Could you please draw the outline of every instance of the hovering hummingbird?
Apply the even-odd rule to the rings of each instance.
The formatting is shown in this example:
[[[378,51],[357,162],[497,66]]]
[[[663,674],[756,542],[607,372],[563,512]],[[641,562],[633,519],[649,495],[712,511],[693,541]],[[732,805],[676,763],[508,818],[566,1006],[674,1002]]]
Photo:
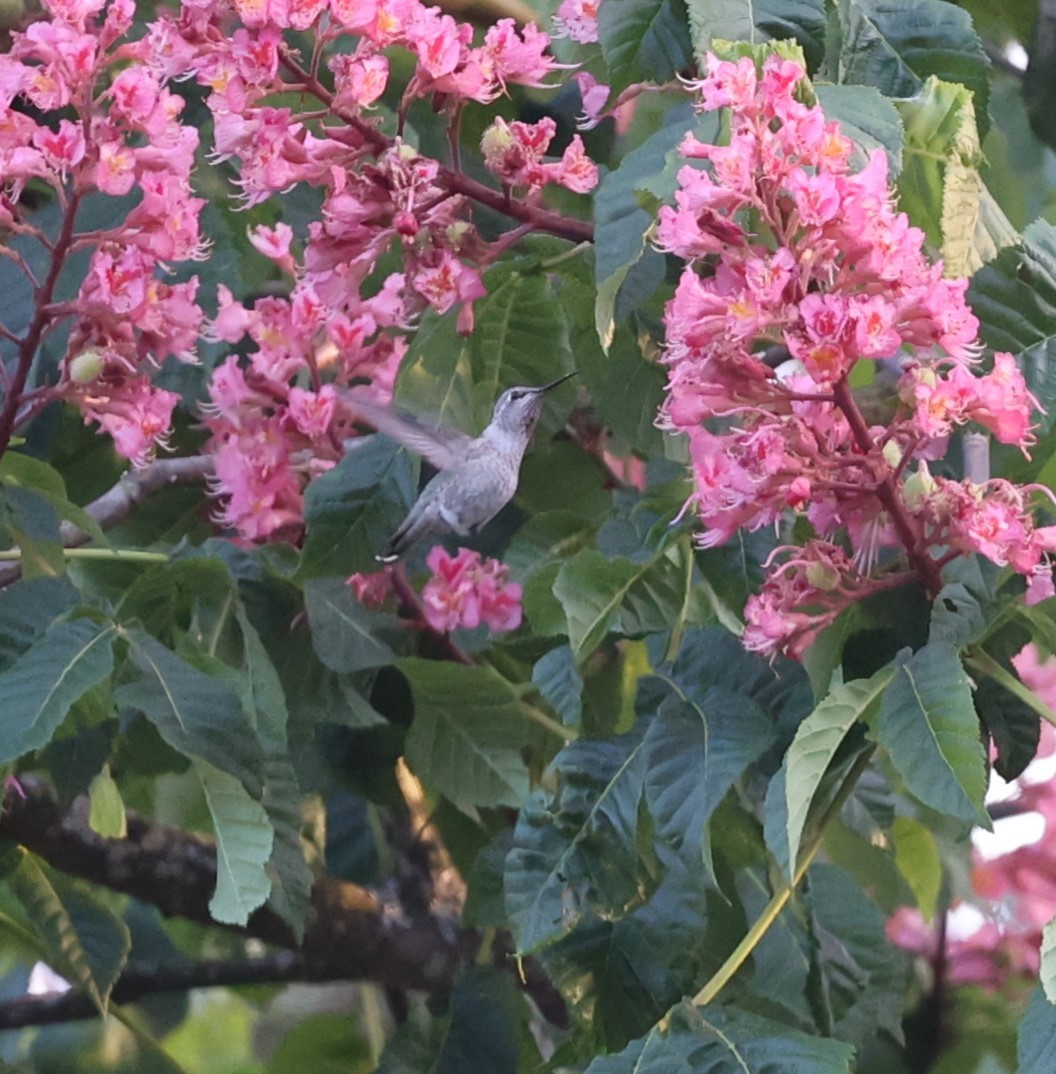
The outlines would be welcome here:
[[[398,529],[375,558],[384,564],[395,561],[420,539],[450,531],[462,536],[478,533],[513,497],[517,489],[521,461],[541,414],[545,395],[578,372],[574,371],[540,387],[515,386],[504,391],[496,401],[491,421],[478,438],[444,428],[430,428],[413,417],[350,396],[350,405],[365,421],[422,456],[440,471],[428,483]]]

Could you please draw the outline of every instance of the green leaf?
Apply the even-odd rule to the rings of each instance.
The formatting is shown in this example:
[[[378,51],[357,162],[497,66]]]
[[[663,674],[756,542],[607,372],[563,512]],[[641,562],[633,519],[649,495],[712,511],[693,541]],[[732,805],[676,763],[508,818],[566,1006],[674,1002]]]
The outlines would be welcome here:
[[[848,872],[831,865],[814,865],[809,872],[808,902],[814,953],[813,981],[822,1012],[821,1026],[825,1033],[861,1047],[880,1030],[900,1040],[903,1009],[910,978],[911,956],[893,948],[885,933],[886,915],[868,898]]]
[[[107,764],[92,780],[88,789],[90,806],[88,820],[89,827],[100,837],[113,839],[122,839],[127,837],[127,821],[124,804],[120,792]]]
[[[4,715],[0,722],[0,765],[47,744],[72,705],[91,688],[109,677],[113,667],[112,647],[115,628],[85,619],[57,622],[0,676],[0,710]]]
[[[598,33],[601,50],[609,70],[608,82],[617,94],[634,82],[664,83],[672,79],[691,62],[692,56],[684,0],[621,0],[617,3],[600,6],[598,13]]]
[[[674,1009],[663,1027],[658,1026],[616,1055],[598,1058],[588,1065],[584,1074],[754,1074],[776,1074],[779,1070],[803,1074],[850,1074],[855,1051],[850,1045],[805,1034],[779,1022],[730,1007],[709,1006],[699,1009],[685,1002]]]
[[[642,257],[647,245],[646,236],[654,221],[655,212],[639,206],[637,192],[646,188],[646,183],[667,168],[666,159],[681,160],[675,151],[686,133],[697,124],[689,109],[674,108],[668,115],[665,125],[634,150],[625,155],[619,165],[603,178],[595,194],[595,273],[597,285],[595,324],[602,346],[607,352],[615,334],[615,311],[617,295],[632,266]],[[714,137],[709,138],[701,131],[702,140],[715,140],[718,133],[718,120],[707,116],[703,122],[712,124]]]
[[[314,577],[345,576],[355,572],[370,572],[377,568],[375,556],[402,521],[415,495],[414,469],[407,453],[385,437],[373,436],[355,442],[338,465],[312,482],[305,496],[305,517],[307,532],[297,577],[300,582]]]
[[[1049,1074],[1052,1064],[1052,1057],[1056,1052],[1056,1007],[1040,985],[1035,989],[1026,1013],[1020,1025],[1018,1040],[1018,1074]]]
[[[98,523],[84,509],[68,500],[66,486],[61,474],[46,462],[20,452],[7,451],[0,460],[0,483],[6,486],[26,488],[36,492],[56,511],[60,518],[70,521],[99,544],[108,545],[108,540]]]
[[[122,631],[130,646],[129,670],[134,677],[115,690],[116,703],[142,711],[170,746],[184,755],[204,761],[239,780],[253,798],[260,797],[263,759],[258,738],[244,712],[237,692],[230,684],[199,671],[143,631],[133,627]]]
[[[110,993],[126,961],[131,945],[128,929],[121,920],[82,885],[52,870],[34,856],[24,853],[19,867],[10,879],[11,886],[43,946],[45,959],[54,970],[88,995],[101,1013],[106,1014]]]
[[[824,0],[687,0],[694,50],[698,58],[703,57],[716,41],[733,42],[749,42],[754,46],[770,41],[783,42],[793,39],[801,46],[811,68],[820,62],[824,44],[826,16]]]
[[[2,510],[3,527],[21,551],[20,563],[23,576],[28,580],[61,575],[65,570],[65,558],[60,538],[58,519],[54,510],[40,494],[25,488],[0,486],[0,506]]]
[[[239,926],[247,925],[250,914],[267,900],[271,885],[265,867],[271,857],[274,834],[264,807],[248,795],[237,779],[199,760],[195,765],[213,822],[217,846],[217,878],[216,889],[209,906],[213,918],[221,923]]]
[[[558,646],[545,654],[533,665],[532,680],[542,696],[553,708],[567,726],[579,726],[582,716],[582,705],[583,681],[570,646]]]
[[[974,276],[967,298],[980,323],[980,335],[989,348],[1014,354],[1031,390],[1049,413],[1039,418],[1042,433],[1053,427],[1053,408],[1056,403],[1056,228],[1040,219],[1028,226],[1023,235],[1021,246],[1006,250]]]
[[[516,264],[498,266],[485,275],[486,296],[474,303],[475,330],[470,337],[459,336],[453,315],[435,321],[427,316],[401,366],[396,395],[397,404],[426,420],[476,435],[489,423],[495,401],[505,388],[518,385],[542,385],[574,369],[564,316],[548,274]],[[571,398],[571,386],[549,395],[538,435],[544,438],[556,432],[562,422],[556,417],[563,401]]]
[[[625,910],[642,898],[650,885],[648,863],[638,850],[639,806],[643,796],[644,746],[640,730],[615,739],[575,742],[563,748],[550,767],[557,789],[551,798],[537,793],[522,808],[507,861],[505,886],[507,910],[519,953],[529,953],[551,943],[571,930],[584,913],[591,912],[608,917],[619,907]]]
[[[371,1057],[371,1050],[358,1029],[357,1020],[348,1017],[346,1013],[309,1013],[285,1034],[268,1060],[266,1068],[267,1074],[289,1074],[293,1071],[310,1071],[314,1074],[364,1074],[368,1071],[377,1069]]]
[[[997,752],[993,767],[1006,782],[1018,778],[1034,758],[1038,749],[1041,727],[1039,714],[1025,701],[992,678],[982,678],[977,682],[974,697],[976,711],[990,734]]]
[[[658,835],[676,849],[703,861],[709,876],[713,876],[708,822],[737,778],[774,743],[773,727],[761,706],[745,695],[703,683],[686,692],[662,671],[642,684],[641,692],[651,708],[659,695],[664,694],[645,735],[645,789],[649,810],[656,823]],[[639,712],[644,699],[639,697]]]
[[[925,804],[952,817],[990,826],[983,802],[986,786],[986,767],[969,682],[956,652],[945,644],[931,643],[901,663],[883,697],[878,714],[871,721],[872,736],[884,747],[910,792]]]
[[[767,842],[788,878],[793,875],[810,809],[825,774],[849,732],[870,713],[893,678],[894,669],[886,666],[867,680],[856,680],[835,687],[799,726],[782,764],[784,784],[782,794],[773,793],[767,796],[765,825]]]
[[[348,673],[393,663],[396,657],[394,650],[383,640],[387,635],[395,640],[403,633],[394,617],[367,609],[358,601],[350,586],[341,578],[320,578],[307,581],[305,588],[305,602],[315,651],[325,665],[335,671]]]
[[[946,273],[951,276],[969,275],[997,256],[1001,248],[1017,242],[1018,236],[984,186],[979,171],[982,155],[971,92],[964,87],[929,78],[916,95],[896,102],[906,128],[903,167],[899,180],[900,206],[926,232],[929,242],[942,252]]]
[[[57,618],[75,606],[79,600],[79,593],[66,576],[56,578],[41,578],[11,586],[0,591],[0,670],[9,666],[37,640]]]
[[[886,152],[888,159],[888,178],[893,181],[901,171],[904,136],[903,121],[896,106],[873,86],[815,84],[815,93],[827,119],[839,122],[842,134],[851,139],[855,146],[851,165],[858,171],[866,164],[872,151],[880,147]]]
[[[141,570],[122,595],[115,615],[123,622],[135,621],[153,635],[171,642],[194,616],[202,629],[213,635],[222,627],[230,615],[233,599],[233,580],[226,564],[218,557],[196,552]]]
[[[519,807],[528,793],[528,774],[520,752],[525,740],[525,717],[521,714],[517,697],[504,681],[488,669],[406,657],[397,664],[410,683],[414,701],[414,720],[407,735],[405,750],[407,762],[432,792],[444,795],[461,808],[484,806]]]
[[[989,95],[989,59],[966,11],[943,0],[916,0],[911,5],[898,0],[839,0],[838,13],[841,36],[837,67],[840,82],[874,86],[887,98],[909,98],[919,93],[924,83],[933,76],[946,82],[962,84],[973,93],[975,111],[980,121],[980,135],[984,137]]]
[[[912,890],[919,908],[926,921],[931,921],[937,912],[943,877],[943,866],[936,838],[932,831],[916,820],[906,817],[895,817],[891,831],[896,864]]]

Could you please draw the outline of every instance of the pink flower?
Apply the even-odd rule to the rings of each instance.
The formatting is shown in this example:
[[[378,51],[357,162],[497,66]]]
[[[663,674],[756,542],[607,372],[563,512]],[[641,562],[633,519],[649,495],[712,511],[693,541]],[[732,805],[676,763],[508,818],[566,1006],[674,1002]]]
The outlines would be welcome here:
[[[507,582],[508,569],[496,559],[482,560],[479,553],[462,548],[453,558],[439,545],[429,552],[427,563],[433,574],[421,593],[426,622],[435,630],[449,632],[458,628],[474,629],[483,624],[496,633],[512,631],[520,626],[522,615],[521,603],[522,590],[520,584]]]
[[[597,16],[602,0],[562,0],[553,18],[554,24],[558,32],[556,36],[566,36],[576,43],[583,44],[598,42]]]
[[[358,601],[366,608],[375,609],[382,607],[392,592],[392,566],[387,566],[380,570],[369,574],[353,573],[346,581],[353,590]]]

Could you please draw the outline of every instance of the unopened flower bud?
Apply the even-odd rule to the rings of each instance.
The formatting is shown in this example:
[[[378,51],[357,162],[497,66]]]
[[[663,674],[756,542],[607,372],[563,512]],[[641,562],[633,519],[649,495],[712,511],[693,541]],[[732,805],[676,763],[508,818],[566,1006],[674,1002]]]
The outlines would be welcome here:
[[[814,562],[806,566],[805,575],[807,580],[814,589],[823,592],[832,592],[840,585],[840,573],[830,563]]]
[[[904,449],[900,444],[893,440],[888,440],[883,447],[882,452],[885,462],[893,469],[897,469],[902,462],[904,455]]]
[[[917,471],[908,477],[903,486],[903,499],[908,509],[912,511],[919,510],[923,503],[935,493],[937,485],[927,466],[922,463]]]
[[[105,358],[102,352],[93,347],[82,352],[70,361],[68,368],[70,380],[76,384],[83,385],[95,381],[103,373],[105,366]]]
[[[509,128],[502,120],[498,119],[489,127],[485,131],[481,140],[481,152],[486,162],[498,162],[515,144],[515,139]]]

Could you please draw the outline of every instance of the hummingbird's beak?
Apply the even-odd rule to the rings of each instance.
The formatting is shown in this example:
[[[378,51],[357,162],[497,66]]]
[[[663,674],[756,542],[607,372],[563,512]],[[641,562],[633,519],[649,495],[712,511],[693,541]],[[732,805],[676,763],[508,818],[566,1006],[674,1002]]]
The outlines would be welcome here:
[[[572,377],[578,375],[578,369],[573,371],[545,385],[535,389],[538,394],[541,395],[546,393],[563,383]]]

